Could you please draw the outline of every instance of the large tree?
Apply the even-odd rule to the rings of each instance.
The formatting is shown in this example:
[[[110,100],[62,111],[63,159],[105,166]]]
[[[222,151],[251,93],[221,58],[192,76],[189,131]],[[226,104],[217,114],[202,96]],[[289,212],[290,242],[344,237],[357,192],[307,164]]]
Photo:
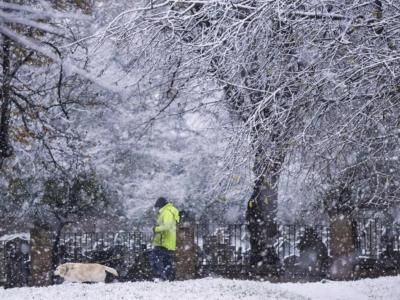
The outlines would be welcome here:
[[[257,1],[246,0],[220,1],[147,1],[142,7],[125,11],[110,23],[104,34],[116,40],[118,44],[131,43],[136,46],[132,61],[133,65],[146,63],[149,72],[168,69],[175,78],[174,83],[212,80],[223,92],[223,101],[235,117],[242,122],[241,141],[238,145],[245,145],[249,139],[254,159],[254,171],[257,178],[253,192],[260,214],[256,238],[266,241],[267,246],[273,244],[275,230],[267,230],[274,227],[280,177],[283,165],[290,169],[291,163],[298,162],[315,173],[320,170],[323,178],[338,177],[349,168],[356,168],[367,159],[363,174],[372,170],[375,178],[381,177],[381,165],[389,166],[385,159],[399,150],[396,130],[398,119],[398,31],[396,19],[399,15],[399,7],[392,1],[364,0],[356,1]],[[375,157],[383,142],[385,146],[385,157]],[[159,85],[167,77],[153,77],[152,84]],[[164,96],[165,107],[175,100]],[[393,185],[392,191],[398,190],[396,180],[390,181]],[[385,187],[368,183],[367,186]],[[236,147],[242,151],[248,147]]]

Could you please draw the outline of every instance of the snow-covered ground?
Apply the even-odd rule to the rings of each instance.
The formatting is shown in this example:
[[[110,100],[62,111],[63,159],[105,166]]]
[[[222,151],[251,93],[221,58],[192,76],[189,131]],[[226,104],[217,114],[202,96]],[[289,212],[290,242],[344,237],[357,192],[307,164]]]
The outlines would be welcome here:
[[[106,300],[163,299],[176,299],[189,300],[204,299],[208,300],[217,299],[225,300],[246,299],[263,299],[302,300],[306,299],[319,300],[354,300],[375,299],[400,300],[400,276],[347,282],[338,282],[328,281],[324,283],[293,283],[275,284],[267,282],[244,281],[210,278],[170,283],[164,282],[155,283],[151,282],[120,283],[106,284],[66,284],[44,288],[32,288],[0,289],[0,300],[55,300],[59,299],[74,300],[83,299]]]

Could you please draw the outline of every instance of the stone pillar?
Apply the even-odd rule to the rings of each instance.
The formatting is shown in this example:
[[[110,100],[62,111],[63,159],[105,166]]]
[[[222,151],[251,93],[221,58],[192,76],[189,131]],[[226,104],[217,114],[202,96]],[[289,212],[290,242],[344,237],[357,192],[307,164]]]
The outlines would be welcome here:
[[[339,215],[331,220],[330,227],[330,254],[332,257],[332,263],[330,271],[330,275],[332,279],[343,280],[347,280],[353,278],[353,268],[355,261],[355,239],[356,235],[354,223],[351,217],[346,215]]]
[[[178,225],[177,232],[177,238],[176,261],[176,280],[186,280],[195,278],[197,255],[196,256],[195,235],[195,226],[193,222],[184,222]]]
[[[31,266],[32,286],[47,286],[52,284],[52,243],[49,231],[46,229],[38,227],[34,227],[31,231]]]

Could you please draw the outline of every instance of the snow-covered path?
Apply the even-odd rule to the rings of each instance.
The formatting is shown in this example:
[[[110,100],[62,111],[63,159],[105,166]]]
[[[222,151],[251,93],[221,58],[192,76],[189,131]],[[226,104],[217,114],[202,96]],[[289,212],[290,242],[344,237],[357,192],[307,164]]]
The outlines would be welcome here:
[[[341,282],[309,283],[302,284],[297,283],[274,284],[267,282],[258,282],[208,278],[204,279],[170,283],[162,282],[158,283],[146,282],[103,284],[66,284],[44,288],[38,288],[0,289],[0,300],[56,300],[60,299],[73,300],[91,299],[96,300],[109,300],[160,299],[164,300],[173,299],[192,300],[203,299],[210,300],[219,299],[223,300],[250,299],[269,300],[267,299],[300,300],[308,299],[317,300],[368,300],[373,299],[400,300],[400,276],[375,279],[369,279],[351,282]]]

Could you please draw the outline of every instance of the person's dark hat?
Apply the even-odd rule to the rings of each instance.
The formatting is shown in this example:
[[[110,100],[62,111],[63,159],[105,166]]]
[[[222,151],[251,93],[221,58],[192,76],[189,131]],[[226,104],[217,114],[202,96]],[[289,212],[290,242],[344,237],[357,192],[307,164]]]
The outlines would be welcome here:
[[[164,205],[168,203],[167,199],[163,197],[159,197],[155,203],[154,206],[156,208],[160,208],[164,206]]]

